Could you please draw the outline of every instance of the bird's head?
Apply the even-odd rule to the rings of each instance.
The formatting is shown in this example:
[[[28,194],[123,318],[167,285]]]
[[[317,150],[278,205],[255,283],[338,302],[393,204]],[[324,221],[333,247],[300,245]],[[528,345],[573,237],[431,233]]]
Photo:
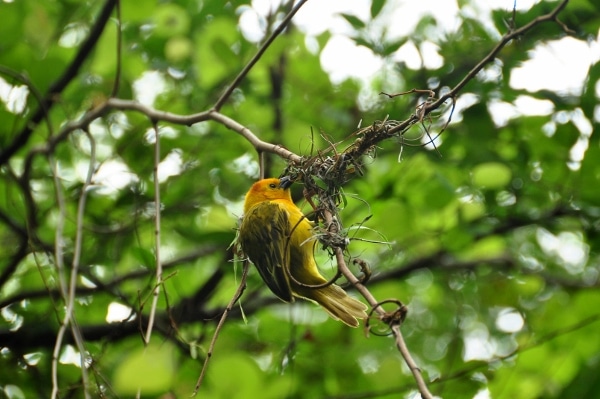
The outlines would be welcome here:
[[[285,176],[280,179],[278,178],[267,178],[254,183],[246,195],[244,207],[244,212],[246,212],[253,206],[261,202],[273,200],[279,200],[283,199],[292,201],[289,187],[291,186],[292,182],[289,177]]]

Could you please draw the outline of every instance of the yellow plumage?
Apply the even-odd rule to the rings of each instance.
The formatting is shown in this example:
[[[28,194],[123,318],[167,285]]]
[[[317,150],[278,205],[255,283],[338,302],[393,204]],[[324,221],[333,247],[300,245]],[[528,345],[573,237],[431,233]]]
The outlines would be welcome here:
[[[287,302],[293,301],[294,296],[314,301],[323,307],[334,319],[339,320],[350,326],[355,327],[359,325],[358,320],[367,318],[366,305],[347,295],[345,291],[335,284],[320,288],[306,287],[322,284],[328,282],[319,272],[313,254],[315,242],[313,238],[312,224],[307,220],[301,211],[292,201],[288,181],[272,178],[258,181],[250,189],[245,197],[244,214],[239,233],[239,242],[244,252],[256,266],[266,284],[278,297]]]

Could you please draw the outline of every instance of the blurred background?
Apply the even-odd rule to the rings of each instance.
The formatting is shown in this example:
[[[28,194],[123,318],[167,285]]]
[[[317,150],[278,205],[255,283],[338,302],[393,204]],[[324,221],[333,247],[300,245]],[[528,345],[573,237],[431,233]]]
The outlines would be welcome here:
[[[218,320],[240,283],[241,267],[231,248],[246,189],[259,177],[259,158],[249,141],[219,123],[206,121],[189,126],[158,121],[156,125],[143,113],[115,107],[91,118],[87,130],[69,130],[69,124],[88,116],[110,97],[133,100],[155,109],[188,116],[209,109],[293,6],[290,2],[197,0],[101,2],[70,0],[40,2],[0,1],[0,202],[0,397],[107,397],[177,398],[192,394]],[[349,240],[347,259],[362,258],[374,273],[367,286],[378,300],[397,298],[409,307],[401,331],[434,396],[449,398],[593,398],[600,396],[600,282],[600,106],[600,6],[593,0],[570,0],[556,21],[544,22],[509,44],[459,92],[454,110],[450,101],[404,134],[380,143],[364,156],[365,169],[346,186],[340,215]],[[353,143],[355,131],[378,120],[406,120],[428,98],[422,91],[392,98],[379,94],[432,89],[438,97],[459,83],[510,31],[554,10],[559,1],[313,1],[308,1],[236,89],[220,111],[268,142],[280,144],[300,156],[314,156],[334,142],[339,151]],[[419,398],[415,383],[391,337],[377,337],[332,320],[317,306],[303,301],[285,305],[274,297],[251,267],[246,290],[221,330],[199,396],[214,398]],[[164,268],[153,336],[146,348],[143,339],[156,280],[155,179],[159,182],[161,219],[160,259]],[[279,176],[287,163],[270,154],[265,165],[267,176]],[[335,263],[324,250],[315,254],[324,274],[335,276]],[[76,266],[72,313],[64,288]],[[74,316],[59,346],[56,335],[67,314]],[[294,193],[305,213],[312,211],[297,186]],[[157,131],[161,142],[157,163],[154,154]],[[58,358],[55,382],[52,377],[52,356]]]

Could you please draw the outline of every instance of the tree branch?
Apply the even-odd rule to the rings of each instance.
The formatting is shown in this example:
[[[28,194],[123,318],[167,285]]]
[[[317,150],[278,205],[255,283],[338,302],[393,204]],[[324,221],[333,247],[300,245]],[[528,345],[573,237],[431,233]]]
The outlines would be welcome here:
[[[380,317],[385,318],[389,316],[381,304],[379,300],[378,302],[365,285],[360,281],[354,275],[349,269],[345,261],[342,247],[336,246],[333,249],[335,255],[338,268],[342,274],[363,296],[371,306],[374,311],[378,313]],[[429,391],[421,373],[421,371],[412,357],[405,343],[400,330],[400,322],[390,325],[398,349],[410,370],[416,382],[420,393],[423,399],[432,399],[433,397]],[[324,213],[326,226],[328,226],[328,232],[334,235],[337,234],[337,224],[333,219],[332,213],[325,209]],[[333,232],[331,228],[333,225]]]
[[[239,285],[235,293],[223,312],[220,318],[212,338],[199,376],[193,392],[191,396],[196,396],[201,386],[210,360],[212,356],[218,335],[234,305],[239,299],[243,293],[246,287],[246,279],[249,269],[249,261],[245,260],[243,266],[242,273]]]
[[[36,154],[51,152],[57,144],[65,139],[71,133],[76,130],[81,129],[87,126],[93,121],[103,115],[111,109],[135,111],[144,114],[153,122],[161,121],[188,126],[198,123],[212,120],[221,124],[239,134],[252,144],[257,151],[269,152],[277,155],[292,162],[300,162],[302,158],[290,151],[279,145],[266,142],[261,140],[248,128],[231,118],[219,112],[211,110],[189,115],[181,115],[154,109],[132,100],[124,100],[115,98],[111,98],[101,105],[85,114],[80,120],[67,123],[56,136],[53,137],[44,148],[40,148],[31,152],[29,158]]]
[[[76,296],[87,295],[102,292],[106,292],[113,295],[117,298],[121,298],[118,294],[113,292],[113,289],[123,283],[131,280],[144,278],[151,274],[153,270],[145,269],[140,269],[118,276],[105,283],[89,273],[84,276],[97,286],[95,287],[77,287]],[[14,295],[6,298],[0,301],[0,309],[13,305],[24,300],[32,300],[46,298],[49,296],[52,298],[57,298],[61,296],[61,292],[57,289],[42,289],[44,290],[21,291]],[[162,266],[163,270],[168,270],[185,263],[189,263],[207,255],[211,254],[220,249],[220,248],[214,245],[208,245],[195,251],[168,262],[164,262]],[[210,285],[210,290],[214,290],[217,282],[213,281]],[[202,295],[201,300],[207,297]],[[220,267],[217,271],[221,271]],[[197,301],[202,303],[202,300]]]
[[[234,90],[259,60],[273,42],[284,30],[298,11],[308,0],[300,0],[286,16],[278,26],[261,46],[258,51],[254,56],[244,67],[216,102],[211,109],[218,112]]]
[[[62,74],[55,82],[51,84],[46,95],[36,111],[24,125],[22,129],[16,136],[12,142],[2,151],[0,151],[0,166],[5,164],[19,149],[26,145],[33,131],[38,124],[47,114],[54,103],[56,98],[68,85],[77,75],[80,68],[98,41],[107,23],[118,0],[107,0],[99,14],[96,21],[92,27],[88,36],[80,48],[75,57]]]
[[[145,334],[143,334],[144,343],[146,346],[150,343],[158,302],[161,285],[163,284],[161,257],[161,209],[160,182],[158,177],[160,158],[160,144],[159,129],[155,122],[153,125],[155,139],[154,148],[154,174],[153,178],[154,186],[154,207],[155,227],[154,231],[155,243],[156,283],[152,291],[152,298],[149,319]]]
[[[557,22],[557,16],[566,6],[569,0],[563,0],[549,13],[538,17],[531,21],[527,24],[520,28],[512,30],[505,34],[500,41],[478,64],[473,67],[457,85],[434,102],[426,104],[421,114],[414,114],[408,119],[389,129],[388,134],[403,132],[409,127],[422,120],[433,111],[437,109],[449,99],[455,97],[462,88],[468,84],[486,65],[494,60],[496,56],[509,42],[518,37],[523,35],[534,28],[538,25],[545,22],[552,21]],[[564,25],[559,24],[563,30]]]

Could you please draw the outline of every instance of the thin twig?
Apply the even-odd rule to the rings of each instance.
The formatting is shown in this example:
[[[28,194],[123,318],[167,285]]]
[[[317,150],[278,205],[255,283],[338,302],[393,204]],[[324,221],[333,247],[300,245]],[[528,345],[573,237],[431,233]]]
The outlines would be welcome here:
[[[112,90],[111,97],[116,97],[118,94],[121,79],[122,63],[122,25],[121,8],[121,4],[120,0],[117,0],[115,8],[116,16],[116,33],[117,37],[116,50],[116,68],[114,81]]]
[[[91,396],[88,391],[89,387],[89,382],[87,373],[86,356],[86,351],[83,338],[77,322],[74,307],[79,269],[81,259],[83,236],[84,215],[89,186],[90,186],[95,168],[96,156],[96,145],[93,137],[88,130],[83,130],[88,139],[90,144],[90,159],[86,179],[81,190],[82,190],[77,210],[76,229],[76,234],[69,289],[69,303],[67,309],[72,309],[71,324],[71,329],[77,347],[80,353],[80,358],[82,373],[82,378],[84,394],[87,399]]]
[[[0,273],[0,288],[5,284],[14,273],[20,262],[27,253],[30,246],[28,240],[37,244],[39,240],[34,233],[36,223],[35,218],[35,205],[30,190],[28,179],[16,180],[23,191],[28,216],[25,223],[25,228],[19,228],[8,216],[2,218],[11,228],[15,232],[21,235],[22,238],[17,249],[13,255],[11,261],[7,263]],[[4,74],[25,84],[37,101],[39,106],[45,110],[44,99],[40,92],[27,76],[0,65],[0,73]],[[44,112],[44,118],[49,133],[52,137],[54,130],[52,124],[47,113],[48,112]],[[55,186],[58,180],[54,180]]]
[[[367,301],[380,316],[385,316],[388,314],[368,289],[349,269],[345,260],[342,248],[338,247],[333,247],[338,268],[344,276],[363,296]],[[433,397],[429,391],[421,373],[421,371],[412,357],[409,350],[405,344],[398,324],[394,324],[390,327],[395,338],[397,347],[412,373],[417,385],[423,399],[432,399]],[[326,225],[332,225],[333,218],[329,211],[324,211]]]
[[[150,342],[154,325],[158,303],[159,296],[162,283],[162,267],[160,255],[161,236],[160,233],[161,226],[160,215],[160,184],[158,176],[158,169],[160,161],[160,148],[159,129],[156,121],[153,121],[153,127],[155,135],[153,178],[154,182],[155,224],[155,250],[156,272],[156,282],[152,290],[152,300],[145,333],[143,333],[143,338],[145,347],[144,354]],[[138,387],[136,395],[137,399],[141,398],[141,387]],[[143,302],[138,312],[142,313],[143,307]]]
[[[525,34],[527,32],[541,23],[549,21],[556,21],[556,17],[566,6],[569,0],[564,0],[549,13],[536,18],[520,28],[512,30],[505,34],[497,45],[474,67],[472,69],[454,88],[442,96],[435,102],[428,107],[427,114],[441,105],[448,99],[453,97],[489,63],[493,61],[497,54],[510,42],[514,39]]]
[[[460,82],[449,91],[443,95],[434,102],[425,106],[422,115],[413,114],[410,118],[397,125],[389,130],[390,134],[404,131],[415,123],[419,121],[428,114],[437,109],[449,99],[455,97],[462,88],[474,78],[488,63],[492,62],[500,51],[510,42],[514,39],[523,35],[538,25],[544,22],[553,21],[557,23],[563,30],[567,28],[557,20],[557,16],[566,6],[569,0],[563,0],[549,13],[536,18],[520,28],[516,29],[512,29],[502,37],[500,41],[485,57],[470,70]]]
[[[308,0],[300,0],[286,16],[278,26],[261,46],[257,52],[249,62],[244,67],[216,102],[213,106],[212,110],[219,111],[220,109],[230,96],[234,90],[259,60],[272,43],[284,30],[297,12]]]
[[[121,275],[116,276],[108,282],[104,282],[92,275],[88,274],[86,276],[96,287],[78,287],[77,291],[77,295],[91,295],[100,291],[109,292],[132,307],[128,302],[126,297],[121,293],[116,292],[115,288],[128,281],[141,278],[145,278],[151,271],[145,268],[140,269]],[[0,300],[0,309],[26,299],[31,300],[57,297],[62,295],[60,290],[47,288],[28,291],[21,291],[12,296]],[[162,264],[163,272],[167,270],[186,263],[191,263],[201,257],[215,252],[221,248],[215,245],[207,245],[196,250],[190,253]]]
[[[81,262],[81,253],[83,246],[83,219],[89,186],[92,182],[92,177],[94,173],[96,160],[96,142],[88,130],[83,130],[90,143],[90,160],[85,181],[81,189],[81,194],[77,208],[77,215],[75,239],[75,245],[73,249],[73,261],[71,269],[71,275],[69,283],[69,303],[67,306],[67,312],[70,308],[72,312],[71,319],[71,332],[79,353],[81,364],[81,374],[83,385],[83,391],[86,398],[91,397],[88,391],[89,387],[89,383],[87,371],[85,342],[81,334],[75,313],[75,298],[77,295],[77,281],[79,277],[79,266]]]
[[[82,187],[77,210],[76,227],[76,233],[73,258],[68,290],[64,275],[64,262],[62,249],[63,245],[63,236],[64,220],[66,212],[60,181],[54,162],[52,162],[58,203],[61,210],[56,235],[56,247],[55,252],[57,268],[59,273],[59,281],[62,288],[62,294],[66,304],[65,314],[57,335],[52,360],[53,381],[52,398],[56,398],[58,394],[58,378],[57,373],[59,356],[65,331],[70,325],[73,338],[80,354],[80,364],[82,375],[83,389],[85,398],[91,398],[89,391],[89,382],[86,361],[86,351],[83,337],[77,323],[74,309],[79,268],[81,257],[83,234],[83,222],[88,190],[94,172],[95,156],[95,141],[89,132],[84,131],[90,142],[90,160],[86,179]]]
[[[63,235],[66,216],[66,209],[62,189],[55,162],[50,159],[50,163],[53,171],[53,176],[56,194],[56,199],[58,210],[58,215],[55,230],[55,238],[54,259],[58,277],[58,283],[63,300],[67,303],[67,285],[64,267],[64,257],[63,252],[64,240]],[[58,385],[58,362],[64,334],[67,326],[63,320],[58,330],[53,350],[51,371],[52,377],[52,386],[51,399],[55,399],[58,395],[59,386]]]
[[[197,395],[205,376],[208,364],[212,356],[218,335],[234,305],[238,300],[240,298],[246,287],[246,280],[249,268],[249,263],[247,259],[243,264],[242,274],[241,276],[240,283],[234,295],[223,312],[211,340],[201,372],[192,395],[193,396]]]
[[[78,71],[93,49],[98,41],[109,19],[116,4],[117,0],[107,0],[99,14],[94,24],[91,28],[88,36],[79,49],[75,57],[58,79],[51,84],[43,101],[29,120],[24,123],[23,127],[10,144],[0,151],[0,165],[4,164],[21,148],[26,145],[35,128],[40,121],[47,116],[49,110],[54,103],[56,96],[60,94],[77,75]]]
[[[144,338],[145,345],[149,345],[154,324],[160,290],[162,283],[162,266],[160,253],[161,239],[161,220],[160,183],[158,175],[158,169],[160,161],[160,146],[159,129],[156,123],[154,123],[155,138],[154,155],[154,191],[155,213],[155,249],[156,271],[156,283],[152,295],[153,295],[147,328]]]
[[[480,369],[487,369],[492,365],[512,358],[527,351],[537,348],[548,342],[584,328],[596,322],[600,321],[600,312],[576,323],[572,325],[560,328],[522,345],[519,346],[514,350],[506,355],[496,356],[486,361],[474,362],[470,362],[475,364],[471,365],[470,363],[464,368],[452,374],[431,381],[430,385],[439,385],[449,381],[458,379],[469,375]],[[413,387],[407,385],[403,385],[390,388],[359,393],[351,395],[344,395],[343,398],[348,399],[358,399],[377,398],[407,391]],[[331,396],[327,399],[340,399],[343,397]]]

